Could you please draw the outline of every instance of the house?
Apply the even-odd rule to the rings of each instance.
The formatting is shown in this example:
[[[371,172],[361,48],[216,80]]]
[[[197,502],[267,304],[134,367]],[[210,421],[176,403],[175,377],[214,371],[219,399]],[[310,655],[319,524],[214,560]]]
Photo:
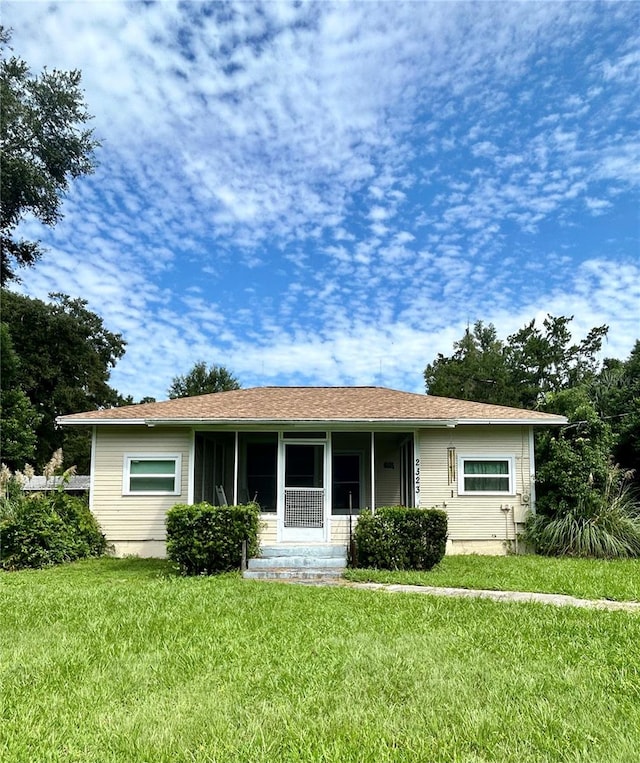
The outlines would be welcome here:
[[[397,505],[445,508],[449,521],[448,553],[505,553],[514,541],[528,511],[535,509],[533,427],[566,424],[565,417],[539,412],[405,392],[379,387],[260,387],[60,416],[59,425],[92,427],[91,507],[116,553],[158,557],[165,553],[165,514],[177,502],[241,503],[256,499],[262,510],[261,543],[268,545],[293,544],[347,544],[350,524],[364,508]]]

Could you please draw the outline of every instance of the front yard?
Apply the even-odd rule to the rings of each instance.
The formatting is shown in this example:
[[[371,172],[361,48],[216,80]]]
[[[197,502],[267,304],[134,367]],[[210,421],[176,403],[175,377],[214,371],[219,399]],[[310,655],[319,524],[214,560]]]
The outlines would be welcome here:
[[[0,573],[0,761],[152,762],[369,761],[625,761],[637,759],[640,742],[640,618],[636,614],[403,595],[357,590],[242,581],[237,575],[189,579],[176,577],[165,562],[103,559],[38,572]],[[598,594],[634,598],[633,588],[605,588]]]

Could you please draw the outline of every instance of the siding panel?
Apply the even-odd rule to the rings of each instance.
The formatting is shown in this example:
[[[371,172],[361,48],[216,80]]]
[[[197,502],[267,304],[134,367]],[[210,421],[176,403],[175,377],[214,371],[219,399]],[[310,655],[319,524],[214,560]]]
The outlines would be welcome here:
[[[421,480],[420,505],[424,508],[445,508],[449,519],[449,537],[451,541],[473,540],[498,541],[513,540],[521,526],[514,527],[514,515],[519,518],[526,513],[532,488],[529,461],[529,427],[483,426],[459,427],[452,430],[423,430],[419,433],[420,475]],[[515,460],[515,495],[492,495],[486,496],[458,495],[457,472],[457,456],[462,454],[487,455],[513,455]],[[456,478],[449,483],[447,450],[450,446],[456,450]],[[510,511],[504,512],[500,507],[509,505]]]
[[[186,503],[188,499],[188,477],[190,466],[191,431],[187,429],[175,429],[131,427],[97,427],[96,439],[95,466],[92,500],[92,508],[109,542],[122,541],[165,540],[165,513],[176,503]],[[182,469],[179,495],[159,496],[126,496],[122,495],[123,479],[123,463],[125,453],[180,453],[182,457]]]

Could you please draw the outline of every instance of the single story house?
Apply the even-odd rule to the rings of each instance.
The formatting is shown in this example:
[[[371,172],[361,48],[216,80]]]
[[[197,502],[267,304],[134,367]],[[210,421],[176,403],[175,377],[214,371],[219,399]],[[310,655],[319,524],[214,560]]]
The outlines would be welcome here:
[[[565,417],[540,412],[405,392],[379,387],[259,387],[59,416],[59,425],[92,427],[90,505],[108,539],[120,555],[162,556],[165,552],[165,514],[175,503],[241,503],[256,499],[262,509],[262,544],[347,544],[350,525],[363,509],[398,504],[447,510],[449,524],[448,553],[507,553],[528,512],[535,509],[534,427],[566,424]]]

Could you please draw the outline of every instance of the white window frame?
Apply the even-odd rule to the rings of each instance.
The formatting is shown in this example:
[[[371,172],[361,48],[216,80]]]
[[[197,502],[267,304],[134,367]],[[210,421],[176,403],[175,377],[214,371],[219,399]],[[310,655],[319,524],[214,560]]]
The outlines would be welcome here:
[[[465,454],[458,454],[457,466],[458,464],[458,495],[478,496],[487,495],[515,495],[515,456],[512,454],[475,454],[463,453]],[[493,491],[465,490],[465,476],[473,476],[471,475],[465,475],[464,467],[466,461],[486,461],[490,462],[499,461],[504,461],[508,463],[508,474],[509,486],[507,491]]]
[[[126,496],[172,495],[180,495],[182,492],[182,454],[178,453],[125,453],[123,459],[123,479],[122,494]],[[130,470],[130,466],[133,461],[174,461],[174,470],[173,474],[174,482],[174,490],[140,491],[131,490],[130,483],[131,475]],[[134,475],[134,477],[146,476],[151,477],[170,477],[171,475],[148,474],[150,475]]]

